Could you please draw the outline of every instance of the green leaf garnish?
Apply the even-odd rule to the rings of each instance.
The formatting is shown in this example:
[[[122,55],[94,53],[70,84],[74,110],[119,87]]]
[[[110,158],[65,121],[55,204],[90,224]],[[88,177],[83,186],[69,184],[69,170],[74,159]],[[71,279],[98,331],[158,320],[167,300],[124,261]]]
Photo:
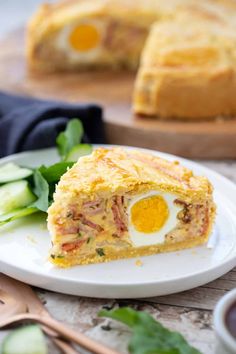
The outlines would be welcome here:
[[[145,312],[137,311],[127,307],[125,307],[107,311],[109,310],[101,310],[97,316],[106,317],[122,322],[131,328],[133,332],[128,348],[131,354],[202,354],[198,350],[188,344],[184,337],[179,333],[165,328],[162,324],[155,320],[152,316]]]
[[[31,207],[35,207],[42,211],[46,212],[48,208],[49,204],[49,185],[48,183],[39,170],[35,170],[34,175],[34,185],[35,183],[34,192],[38,198],[32,205],[31,203]]]
[[[105,253],[103,248],[97,248],[96,251],[99,256],[105,256]]]
[[[74,146],[80,144],[83,134],[83,127],[81,121],[77,119],[73,119],[68,123],[65,131],[60,133],[57,138],[56,141],[59,154],[60,155],[62,159],[64,159]]]
[[[43,165],[40,167],[38,169],[41,174],[48,183],[57,183],[60,179],[63,174],[70,168],[72,167],[74,163],[72,162],[60,162],[49,166],[45,166]]]

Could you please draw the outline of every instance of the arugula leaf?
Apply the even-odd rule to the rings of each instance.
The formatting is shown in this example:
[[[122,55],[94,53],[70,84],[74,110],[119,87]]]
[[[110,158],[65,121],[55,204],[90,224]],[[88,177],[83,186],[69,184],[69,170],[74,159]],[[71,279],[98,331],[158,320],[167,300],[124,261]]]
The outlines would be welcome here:
[[[46,166],[42,165],[38,170],[46,181],[47,181],[49,189],[48,200],[48,206],[50,205],[53,200],[53,193],[54,195],[56,185],[59,181],[61,177],[68,169],[72,167],[74,163],[72,162],[60,162],[50,166]]]
[[[83,134],[84,133],[82,124],[80,120],[78,119],[72,119],[67,125],[66,129],[65,131],[60,133],[57,138],[56,140],[58,152],[62,159],[64,159],[74,146],[81,143],[81,141]]]
[[[10,222],[28,215],[30,215],[39,211],[38,208],[32,207],[26,207],[22,208],[16,209],[15,210],[8,213],[4,214],[0,216],[0,226],[1,226]]]
[[[48,208],[49,204],[49,184],[38,169],[36,169],[34,173],[34,183],[35,187],[34,188],[34,192],[38,198],[34,203],[29,206],[34,207],[35,207],[40,210],[46,212]]]
[[[57,183],[60,179],[63,174],[70,168],[72,167],[74,163],[72,162],[58,162],[60,163],[56,163],[50,166],[46,166],[42,165],[42,166],[37,169],[48,183]]]
[[[145,312],[140,311],[136,311],[128,307],[124,307],[108,311],[106,309],[99,312],[98,316],[111,318],[121,322],[127,325],[134,331],[128,347],[130,353],[135,354],[201,354],[198,350],[189,345],[182,335],[180,333],[172,331],[166,328],[161,324],[155,320],[152,316]]]

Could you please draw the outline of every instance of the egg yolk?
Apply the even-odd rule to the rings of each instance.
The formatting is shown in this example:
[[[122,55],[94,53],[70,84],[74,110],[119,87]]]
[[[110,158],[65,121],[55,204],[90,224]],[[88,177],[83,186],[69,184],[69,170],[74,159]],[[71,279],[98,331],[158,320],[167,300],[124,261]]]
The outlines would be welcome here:
[[[168,206],[166,202],[162,196],[150,196],[152,197],[145,198],[140,200],[133,205],[131,209],[131,221],[136,230],[140,232],[147,233],[152,233],[160,230],[163,226],[168,218],[169,212]]]
[[[97,28],[92,25],[86,24],[82,24],[72,29],[74,30],[70,33],[69,40],[70,44],[74,50],[84,52],[86,52],[94,48],[98,45],[100,38]]]

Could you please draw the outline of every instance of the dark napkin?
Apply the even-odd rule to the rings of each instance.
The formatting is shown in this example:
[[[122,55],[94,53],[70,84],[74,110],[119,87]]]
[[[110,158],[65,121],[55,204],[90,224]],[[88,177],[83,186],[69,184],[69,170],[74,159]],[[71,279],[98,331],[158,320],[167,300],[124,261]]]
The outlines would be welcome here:
[[[46,101],[25,97],[16,96],[0,92],[0,157],[22,151],[31,150],[55,146],[56,136],[63,130],[70,119],[74,118],[78,118],[82,121],[85,133],[83,138],[83,142],[90,143],[105,143],[104,125],[102,118],[102,108],[93,104],[72,104],[56,101]]]

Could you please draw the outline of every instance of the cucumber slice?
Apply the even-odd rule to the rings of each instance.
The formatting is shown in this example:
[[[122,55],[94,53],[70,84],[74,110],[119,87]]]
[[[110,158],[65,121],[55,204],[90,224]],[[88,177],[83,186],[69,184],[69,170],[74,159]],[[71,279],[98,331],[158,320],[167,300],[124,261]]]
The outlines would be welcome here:
[[[8,163],[0,167],[0,184],[9,182],[23,179],[29,177],[33,172],[32,170],[25,168],[23,168],[13,163]]]
[[[1,226],[8,223],[20,218],[30,215],[39,211],[37,208],[33,207],[24,207],[12,211],[8,213],[1,215],[0,216],[0,226]]]
[[[3,341],[2,348],[2,354],[46,354],[48,353],[46,344],[44,336],[39,326],[35,325],[29,325],[14,330],[8,335],[7,335]]]
[[[0,215],[3,214],[10,212],[18,208],[21,208],[29,205],[36,200],[36,198],[29,187],[28,182],[23,180],[24,181],[19,181],[8,183],[0,187]]]
[[[77,162],[77,161],[79,158],[79,157],[87,155],[91,153],[92,151],[92,146],[89,144],[77,144],[79,145],[74,146],[69,152],[66,156],[64,161],[68,161]]]

